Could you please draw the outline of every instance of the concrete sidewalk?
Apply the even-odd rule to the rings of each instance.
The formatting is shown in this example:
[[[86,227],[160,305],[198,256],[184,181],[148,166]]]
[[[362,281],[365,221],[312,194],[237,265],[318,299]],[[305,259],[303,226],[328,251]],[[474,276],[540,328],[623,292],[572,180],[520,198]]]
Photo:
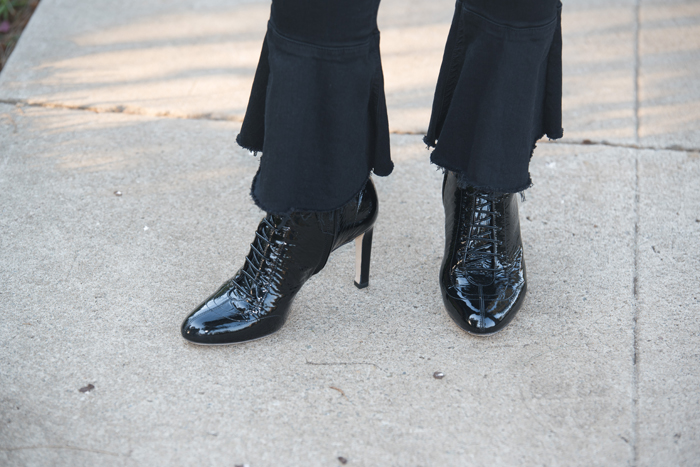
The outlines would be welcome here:
[[[568,0],[564,5],[565,141],[539,144],[530,168],[535,184],[520,207],[530,292],[522,312],[504,332],[488,339],[471,338],[453,324],[442,307],[437,281],[443,238],[440,173],[430,166],[421,135],[428,121],[433,89],[453,8],[452,0],[383,0],[380,23],[396,171],[391,177],[375,179],[381,201],[369,289],[353,287],[353,247],[341,248],[299,294],[287,326],[270,338],[242,345],[215,348],[187,345],[178,334],[183,316],[239,268],[261,214],[247,195],[258,161],[235,145],[269,9],[267,1],[171,0],[167,2],[43,0],[0,78],[0,465],[164,465],[335,466],[355,466],[567,465],[700,466],[700,2]]]

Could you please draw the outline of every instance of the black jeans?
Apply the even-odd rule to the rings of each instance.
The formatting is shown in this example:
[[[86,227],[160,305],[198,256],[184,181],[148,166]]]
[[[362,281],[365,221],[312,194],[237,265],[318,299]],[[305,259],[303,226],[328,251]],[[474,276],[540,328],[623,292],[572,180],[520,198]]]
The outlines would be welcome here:
[[[327,211],[342,206],[361,190],[371,171],[382,177],[392,172],[387,116],[376,19],[380,0],[273,0],[270,20],[243,125],[237,141],[243,147],[262,154],[260,167],[251,190],[255,202],[265,211],[279,214],[294,211]],[[424,140],[433,149],[431,162],[459,173],[461,183],[491,191],[518,192],[530,186],[528,167],[535,141],[545,135],[553,139],[561,137],[561,41],[559,0],[458,0],[438,80],[428,132]]]

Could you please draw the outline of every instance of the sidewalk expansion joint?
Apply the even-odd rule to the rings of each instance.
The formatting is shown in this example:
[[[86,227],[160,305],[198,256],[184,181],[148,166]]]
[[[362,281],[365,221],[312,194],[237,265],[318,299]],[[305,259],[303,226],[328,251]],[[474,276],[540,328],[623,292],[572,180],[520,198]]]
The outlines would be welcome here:
[[[542,141],[539,143],[566,145],[593,145],[604,146],[642,150],[661,151],[694,152],[700,152],[700,147],[688,147],[676,144],[665,146],[658,146],[644,145],[633,143],[617,143],[604,140],[596,141],[588,139],[572,140],[565,139],[563,140],[558,140]]]
[[[639,185],[639,155],[636,155],[634,161],[634,222],[633,257],[632,304],[633,304],[632,337],[633,341],[632,378],[632,466],[636,467],[639,463],[639,453],[638,449],[639,431],[639,377],[640,373],[639,364],[639,341],[638,318],[639,313],[638,302],[639,280],[638,266],[639,248],[639,206],[640,202]]]
[[[46,102],[30,101],[22,99],[0,99],[0,103],[22,107],[30,107],[65,110],[82,111],[96,113],[114,113],[161,118],[188,120],[226,121],[239,123],[243,122],[243,117],[236,115],[229,115],[209,113],[195,114],[188,114],[171,111],[150,111],[137,107],[118,105],[110,107],[102,107],[87,105],[75,105]],[[633,149],[657,151],[700,152],[700,147],[688,147],[676,144],[665,146],[642,145],[634,143],[619,143],[602,140],[578,139],[564,139],[562,140],[542,140],[538,144],[583,145],[604,146]],[[389,132],[394,135],[424,136],[427,131],[411,131],[393,130]]]
[[[108,107],[85,105],[75,105],[47,102],[29,101],[22,99],[0,99],[0,104],[6,104],[20,106],[67,110],[84,111],[96,113],[119,113],[123,114],[163,118],[179,119],[200,120],[242,122],[242,118],[238,116],[209,113],[197,114],[188,114],[170,111],[150,111],[142,108],[129,106],[119,105]]]
[[[641,0],[636,0],[634,7],[634,42],[633,46],[634,56],[634,80],[633,84],[634,102],[634,138],[637,143],[639,140],[640,120],[639,116],[640,104],[640,41],[641,19]]]

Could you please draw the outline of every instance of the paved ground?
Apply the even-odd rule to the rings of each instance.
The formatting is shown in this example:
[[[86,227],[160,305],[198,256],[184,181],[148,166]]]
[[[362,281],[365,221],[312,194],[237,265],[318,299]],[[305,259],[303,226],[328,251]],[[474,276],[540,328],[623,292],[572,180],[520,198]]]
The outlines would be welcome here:
[[[284,329],[268,339],[222,349],[188,346],[179,336],[180,319],[239,267],[261,213],[246,195],[258,161],[234,145],[270,7],[266,1],[172,0],[167,2],[43,0],[0,80],[0,387],[0,465],[220,465],[224,466],[337,465],[417,465],[700,465],[700,2],[568,0],[565,4],[565,141],[539,145],[531,169],[535,185],[520,208],[531,289],[523,311],[506,331],[490,339],[471,338],[453,325],[442,308],[436,276],[443,248],[439,173],[430,166],[419,134],[425,130],[440,53],[452,13],[452,1],[384,0],[380,17],[396,174],[376,181],[381,201],[370,288],[359,291],[352,285],[353,247],[338,250],[324,271],[306,284]]]

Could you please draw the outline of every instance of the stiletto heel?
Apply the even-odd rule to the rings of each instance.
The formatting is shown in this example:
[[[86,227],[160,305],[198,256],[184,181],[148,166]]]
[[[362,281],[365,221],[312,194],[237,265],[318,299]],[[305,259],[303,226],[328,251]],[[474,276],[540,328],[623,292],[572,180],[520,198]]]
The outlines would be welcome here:
[[[373,229],[371,229],[366,232],[355,239],[356,263],[356,275],[354,283],[357,288],[361,289],[368,286],[370,265],[371,251],[373,233]]]

